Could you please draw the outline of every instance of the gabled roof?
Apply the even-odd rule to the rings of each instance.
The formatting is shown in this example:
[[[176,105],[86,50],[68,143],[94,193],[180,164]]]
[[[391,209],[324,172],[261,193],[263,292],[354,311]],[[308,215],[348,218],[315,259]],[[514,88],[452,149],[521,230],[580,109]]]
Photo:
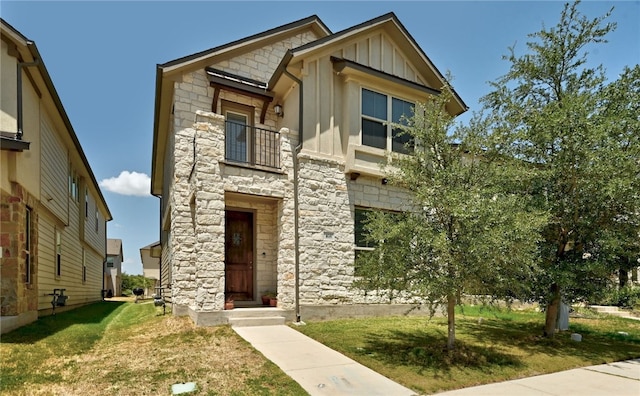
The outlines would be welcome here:
[[[113,239],[109,238],[108,240],[107,238],[107,255],[110,256],[115,256],[122,255],[122,240],[120,239]]]
[[[377,28],[384,28],[395,41],[401,43],[406,43],[413,51],[407,51],[407,55],[419,69],[425,68],[430,71],[439,82],[439,86],[429,87],[437,90],[449,84],[441,73],[429,58],[393,12],[391,12],[325,37],[319,39],[288,51],[269,82],[269,87],[273,88],[284,73],[287,65],[295,62],[299,59],[309,56],[316,52],[322,51],[329,46],[338,44],[351,39],[357,35],[362,34]],[[453,94],[457,104],[454,114],[461,114],[469,108],[452,87]]]
[[[211,64],[210,58],[240,48],[244,50],[249,46],[255,43],[263,42],[276,36],[287,34],[291,31],[306,27],[310,27],[320,35],[330,35],[332,31],[321,21],[317,15],[313,15],[308,17],[241,39],[219,46],[190,55],[183,57],[158,65],[161,68],[166,72],[170,72],[177,68],[184,68],[195,63],[199,64],[203,61],[206,66]]]
[[[34,41],[30,40],[8,23],[4,19],[0,18],[0,29],[3,35],[14,44],[17,51],[22,62],[31,62],[38,61],[36,68],[62,120],[80,158],[99,197],[99,202],[102,206],[106,214],[105,218],[108,222],[113,219],[105,199],[76,134],[66,112],[48,71]],[[24,139],[28,139],[27,135]]]
[[[357,36],[378,29],[384,29],[391,39],[400,45],[409,59],[431,86],[422,85],[357,63],[352,60],[342,59],[337,67],[346,67],[368,73],[419,91],[434,93],[444,86],[450,85],[394,14],[391,12],[334,34],[326,26],[319,18],[315,15],[229,43],[158,65],[156,69],[156,87],[151,182],[151,193],[159,197],[162,193],[163,154],[166,148],[168,131],[170,127],[167,115],[171,113],[171,97],[173,93],[173,78],[187,72],[206,68],[215,63],[258,48],[271,41],[305,29],[312,29],[320,38],[302,46],[288,50],[266,86],[263,93],[267,96],[279,95],[278,89],[286,90],[285,77],[291,78],[286,69],[289,64],[352,39]],[[456,115],[465,112],[468,108],[452,87],[455,102],[448,106],[452,114]],[[209,78],[218,78],[217,83],[229,86],[228,76],[211,74],[208,68]],[[247,81],[235,82],[246,85]]]
[[[173,90],[173,82],[170,77],[195,70],[202,69],[215,63],[218,59],[231,57],[237,52],[245,52],[253,48],[257,48],[281,36],[286,36],[298,31],[310,29],[320,36],[327,36],[332,33],[324,23],[315,15],[308,17],[241,39],[216,47],[170,61],[162,64],[158,64],[156,68],[156,80],[153,143],[151,174],[151,194],[156,195],[161,194],[162,163],[169,126],[168,120],[160,116],[171,112],[171,98]]]

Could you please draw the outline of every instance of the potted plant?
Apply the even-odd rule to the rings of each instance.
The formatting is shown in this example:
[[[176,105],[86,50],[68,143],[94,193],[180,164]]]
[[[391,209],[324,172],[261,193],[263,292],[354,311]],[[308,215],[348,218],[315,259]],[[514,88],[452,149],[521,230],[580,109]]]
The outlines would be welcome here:
[[[225,302],[224,307],[225,310],[230,310],[234,309],[234,302],[233,297],[228,297]]]
[[[270,291],[266,291],[262,294],[261,298],[262,300],[262,304],[265,306],[269,306],[270,304],[270,300],[276,298],[276,294],[274,292]]]

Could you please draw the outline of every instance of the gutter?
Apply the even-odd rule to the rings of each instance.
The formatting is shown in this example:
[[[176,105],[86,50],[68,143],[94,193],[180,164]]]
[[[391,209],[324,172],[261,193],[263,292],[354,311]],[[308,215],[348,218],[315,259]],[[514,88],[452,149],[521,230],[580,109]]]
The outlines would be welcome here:
[[[300,294],[300,281],[299,274],[300,260],[299,237],[299,200],[298,195],[299,183],[298,178],[299,166],[298,155],[302,148],[303,136],[302,132],[303,120],[303,82],[288,71],[285,66],[283,73],[297,83],[299,87],[299,108],[298,143],[294,150],[293,154],[294,176],[294,239],[295,261],[295,305],[296,323],[300,323],[301,321],[299,298]]]

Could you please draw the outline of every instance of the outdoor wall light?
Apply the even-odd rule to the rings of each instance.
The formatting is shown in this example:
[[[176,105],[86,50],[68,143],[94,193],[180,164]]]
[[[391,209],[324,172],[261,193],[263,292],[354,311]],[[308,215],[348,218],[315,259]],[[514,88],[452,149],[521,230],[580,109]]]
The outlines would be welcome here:
[[[282,105],[278,104],[277,103],[274,107],[275,114],[280,117],[283,117],[284,114]]]

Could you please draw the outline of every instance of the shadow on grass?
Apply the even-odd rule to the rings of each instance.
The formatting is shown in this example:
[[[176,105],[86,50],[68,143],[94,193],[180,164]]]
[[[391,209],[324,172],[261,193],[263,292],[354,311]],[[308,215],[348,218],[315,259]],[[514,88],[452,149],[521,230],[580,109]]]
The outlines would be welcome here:
[[[457,328],[461,332],[475,340],[490,344],[504,344],[521,350],[528,354],[543,354],[556,357],[569,356],[575,356],[586,359],[604,362],[614,360],[619,356],[621,351],[628,352],[632,355],[640,356],[640,341],[635,337],[623,337],[609,331],[599,331],[587,326],[576,323],[571,323],[568,331],[556,333],[553,338],[547,338],[542,335],[542,323],[535,321],[517,321],[498,319],[491,319],[479,324],[475,321],[465,320],[458,324]],[[582,342],[571,341],[571,334],[576,332],[582,334]]]
[[[570,331],[559,333],[553,338],[542,337],[542,324],[535,320],[517,320],[493,317],[479,322],[477,318],[458,319],[456,325],[456,347],[452,352],[446,349],[447,331],[446,322],[434,322],[425,330],[416,329],[406,330],[391,329],[380,333],[365,335],[365,348],[359,348],[356,353],[376,360],[386,365],[410,367],[419,374],[430,372],[437,376],[444,375],[455,369],[465,370],[471,369],[483,372],[492,372],[497,369],[520,369],[529,365],[522,356],[548,356],[561,359],[565,357],[576,357],[602,363],[619,360],[621,355],[640,356],[640,343],[637,337],[625,337],[607,332],[600,332],[579,324],[572,324]],[[583,334],[583,342],[571,341],[571,332],[579,332]]]
[[[446,332],[405,331],[393,330],[383,335],[370,335],[367,339],[367,346],[359,352],[365,355],[375,355],[375,359],[392,366],[405,366],[417,368],[418,375],[428,371],[436,374],[444,374],[455,368],[471,368],[482,371],[489,370],[493,367],[498,366],[503,367],[507,366],[516,368],[523,365],[518,357],[499,351],[495,348],[478,345],[460,340],[456,340],[456,348],[450,352],[446,346]]]
[[[97,324],[101,322],[120,307],[127,303],[116,301],[101,301],[70,310],[40,318],[34,322],[2,335],[0,340],[0,344],[31,344],[64,330],[73,325],[82,324]]]

